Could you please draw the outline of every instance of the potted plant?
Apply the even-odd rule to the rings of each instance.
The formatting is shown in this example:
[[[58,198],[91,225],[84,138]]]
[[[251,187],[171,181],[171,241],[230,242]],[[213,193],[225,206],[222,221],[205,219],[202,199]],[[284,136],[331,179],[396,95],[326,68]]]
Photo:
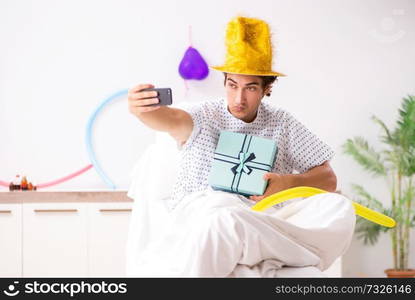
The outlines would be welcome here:
[[[372,120],[380,126],[383,132],[381,139],[384,149],[377,151],[371,147],[363,137],[356,137],[347,140],[343,147],[344,152],[349,155],[368,172],[375,176],[383,177],[386,181],[390,190],[390,197],[391,203],[390,207],[386,207],[366,190],[363,186],[354,183],[352,187],[358,198],[356,201],[393,218],[396,222],[396,226],[392,228],[383,227],[362,218],[357,219],[356,232],[358,238],[363,240],[364,244],[375,244],[381,232],[389,232],[392,246],[393,262],[393,269],[384,270],[388,277],[415,277],[415,270],[408,267],[408,263],[410,251],[410,237],[411,229],[415,227],[415,175],[415,97],[410,95],[403,99],[399,113],[399,117],[394,129],[390,130],[379,118],[373,115]]]

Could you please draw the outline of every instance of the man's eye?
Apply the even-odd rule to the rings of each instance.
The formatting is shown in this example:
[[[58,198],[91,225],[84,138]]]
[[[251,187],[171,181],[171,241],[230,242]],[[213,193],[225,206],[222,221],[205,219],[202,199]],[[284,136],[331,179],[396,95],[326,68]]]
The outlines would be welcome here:
[[[235,87],[236,89],[236,85],[232,84],[229,85],[229,86],[234,89]]]
[[[249,87],[248,89],[251,91],[256,91],[256,87]]]

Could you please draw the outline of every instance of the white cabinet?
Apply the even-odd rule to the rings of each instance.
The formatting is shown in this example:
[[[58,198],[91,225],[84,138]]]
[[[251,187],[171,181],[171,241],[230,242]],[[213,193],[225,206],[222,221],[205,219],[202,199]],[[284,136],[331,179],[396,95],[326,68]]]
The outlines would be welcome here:
[[[87,277],[87,203],[75,202],[73,203],[23,203],[23,277]]]
[[[0,204],[0,273],[0,277],[22,277],[22,204]]]
[[[124,191],[50,192],[45,192],[25,191],[27,192],[0,192],[0,277],[126,277],[126,259],[125,254],[129,223],[133,204]]]
[[[132,203],[124,202],[115,202],[111,203],[88,203],[88,261],[89,277],[126,277],[126,272],[125,263],[126,259],[125,254],[125,249],[127,240],[128,228],[131,212]]]

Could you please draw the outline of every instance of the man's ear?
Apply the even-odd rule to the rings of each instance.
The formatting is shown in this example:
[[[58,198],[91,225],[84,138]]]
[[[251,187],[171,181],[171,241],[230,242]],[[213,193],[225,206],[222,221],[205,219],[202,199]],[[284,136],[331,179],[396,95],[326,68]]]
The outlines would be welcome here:
[[[268,85],[265,89],[264,91],[264,95],[269,96],[271,95],[272,89],[272,85]]]

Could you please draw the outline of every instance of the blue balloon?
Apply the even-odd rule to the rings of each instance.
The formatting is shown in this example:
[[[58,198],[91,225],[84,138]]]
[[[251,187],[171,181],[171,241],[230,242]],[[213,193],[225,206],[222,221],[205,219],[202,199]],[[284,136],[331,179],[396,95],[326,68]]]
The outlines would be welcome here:
[[[107,186],[115,190],[116,188],[115,184],[112,182],[102,169],[95,156],[95,153],[93,149],[92,142],[92,130],[94,122],[98,114],[107,104],[120,97],[128,94],[128,90],[122,90],[112,95],[103,101],[96,109],[90,117],[87,124],[86,133],[86,140],[85,138],[87,150],[90,161],[93,164],[94,168],[103,181],[107,184]]]
[[[207,77],[209,73],[208,65],[207,64],[199,52],[194,47],[189,47],[186,51],[182,60],[179,66],[179,72],[182,78],[187,79],[192,79],[201,80]]]

